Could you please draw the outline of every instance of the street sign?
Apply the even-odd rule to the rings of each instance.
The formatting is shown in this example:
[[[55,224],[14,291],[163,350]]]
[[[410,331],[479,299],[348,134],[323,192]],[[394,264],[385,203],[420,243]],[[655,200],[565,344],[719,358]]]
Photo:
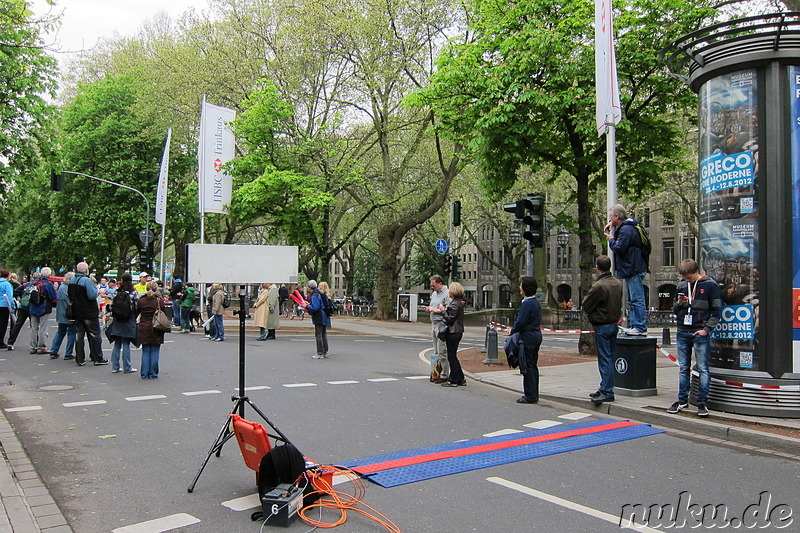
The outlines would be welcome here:
[[[153,239],[154,235],[153,231],[148,229],[144,229],[139,232],[139,237],[144,246],[148,246]]]
[[[446,253],[448,249],[448,245],[447,241],[443,239],[438,239],[435,245],[435,247],[437,252],[442,255]]]

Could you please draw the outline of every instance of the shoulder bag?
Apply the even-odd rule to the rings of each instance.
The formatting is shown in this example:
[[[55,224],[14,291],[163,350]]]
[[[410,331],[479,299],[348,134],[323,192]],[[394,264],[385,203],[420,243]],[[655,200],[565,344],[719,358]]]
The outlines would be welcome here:
[[[171,322],[164,311],[160,308],[156,310],[156,311],[153,317],[153,329],[160,332],[167,333],[171,331]]]

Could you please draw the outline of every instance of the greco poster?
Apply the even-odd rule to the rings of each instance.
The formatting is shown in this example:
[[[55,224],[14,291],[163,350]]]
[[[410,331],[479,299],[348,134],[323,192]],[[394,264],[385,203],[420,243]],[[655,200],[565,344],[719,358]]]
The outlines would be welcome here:
[[[792,300],[793,338],[793,373],[800,373],[800,67],[790,65],[789,73],[791,112],[792,116],[791,125],[791,150],[792,218],[793,270],[792,292],[793,296]]]
[[[710,365],[717,368],[760,371],[757,346],[759,299],[758,198],[759,156],[758,121],[758,81],[755,68],[726,74],[709,80],[700,91],[699,147],[700,171],[700,263],[702,271],[718,283],[723,302],[722,320],[711,336]]]

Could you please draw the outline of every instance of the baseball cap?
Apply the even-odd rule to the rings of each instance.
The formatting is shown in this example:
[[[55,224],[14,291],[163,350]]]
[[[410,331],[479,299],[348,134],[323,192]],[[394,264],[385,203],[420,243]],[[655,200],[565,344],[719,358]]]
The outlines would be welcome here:
[[[140,278],[145,276],[149,276],[149,274],[145,272],[140,272],[139,276]]]

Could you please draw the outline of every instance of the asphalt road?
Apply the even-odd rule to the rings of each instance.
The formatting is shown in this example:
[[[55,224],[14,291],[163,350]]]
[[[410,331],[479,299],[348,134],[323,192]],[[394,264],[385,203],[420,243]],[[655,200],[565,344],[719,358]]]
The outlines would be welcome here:
[[[245,467],[235,441],[226,443],[219,458],[212,457],[191,495],[186,490],[228,415],[238,383],[238,336],[230,330],[224,343],[211,343],[198,334],[170,334],[161,354],[161,372],[159,380],[141,380],[138,375],[111,374],[110,366],[92,367],[18,351],[0,353],[0,407],[32,409],[6,412],[42,478],[77,533],[91,533],[138,525],[129,531],[152,532],[194,521],[179,531],[258,531],[261,524],[250,521],[256,487],[254,473]],[[756,522],[762,515],[776,524],[785,508],[800,511],[798,463],[680,439],[662,434],[451,475],[386,489],[367,481],[365,501],[407,532],[570,531],[616,531],[622,507],[627,504],[678,506],[681,493],[695,505],[726,505],[728,518],[742,517],[749,505],[763,503],[748,510]],[[277,341],[257,342],[251,332],[246,341],[246,381],[249,397],[306,456],[325,465],[394,451],[478,438],[496,432],[531,431],[529,424],[561,423],[563,427],[600,418],[559,404],[517,405],[515,394],[475,382],[451,390],[427,382],[427,338],[353,335],[331,335],[331,359],[311,360],[314,344],[311,334],[279,334]],[[352,512],[337,532],[384,531],[382,525]],[[311,528],[299,519],[286,530],[300,532]],[[139,367],[140,351],[133,350],[134,367]],[[760,494],[766,490],[771,498],[768,505]],[[338,517],[327,513],[322,516],[332,522]],[[245,417],[258,420],[249,408]],[[25,347],[26,335],[16,345]]]

